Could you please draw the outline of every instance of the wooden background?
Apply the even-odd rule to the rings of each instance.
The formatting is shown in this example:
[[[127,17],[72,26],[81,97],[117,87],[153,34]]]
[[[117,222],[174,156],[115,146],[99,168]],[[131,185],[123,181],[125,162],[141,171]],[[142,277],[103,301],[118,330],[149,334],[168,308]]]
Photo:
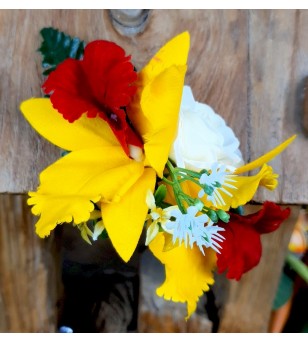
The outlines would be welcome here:
[[[58,248],[54,235],[42,242],[33,233],[33,220],[25,203],[25,197],[20,195],[37,186],[39,172],[59,157],[59,150],[39,137],[30,127],[19,112],[19,103],[27,98],[41,96],[41,57],[36,51],[40,44],[40,28],[51,26],[84,40],[105,39],[113,41],[122,46],[130,54],[135,65],[139,70],[168,39],[185,30],[191,33],[191,45],[186,83],[192,87],[196,100],[207,103],[223,116],[241,141],[241,149],[246,161],[254,159],[295,133],[299,136],[294,143],[271,163],[280,175],[280,185],[274,193],[260,191],[254,200],[261,202],[267,199],[282,204],[293,204],[293,216],[278,233],[264,237],[264,255],[260,266],[246,276],[238,283],[227,283],[219,330],[223,332],[266,332],[270,313],[270,305],[274,296],[289,238],[300,205],[308,203],[308,175],[305,171],[308,161],[307,139],[303,127],[303,97],[304,81],[308,73],[308,12],[304,10],[151,10],[148,25],[143,33],[133,37],[125,37],[118,34],[113,28],[106,10],[0,10],[0,193],[10,193],[0,195],[0,332],[49,332],[56,331],[59,295],[61,287],[58,282],[60,273]]]

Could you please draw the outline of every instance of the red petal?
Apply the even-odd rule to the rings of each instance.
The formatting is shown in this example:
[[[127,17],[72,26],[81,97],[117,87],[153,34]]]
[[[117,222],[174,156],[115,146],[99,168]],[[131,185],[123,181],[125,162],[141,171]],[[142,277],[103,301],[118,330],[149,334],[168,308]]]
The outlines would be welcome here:
[[[45,82],[42,87],[46,94],[52,93],[50,98],[54,108],[58,110],[62,114],[64,118],[71,122],[79,119],[82,114],[88,112],[99,112],[95,105],[93,105],[92,97],[88,87],[86,78],[81,67],[81,62],[73,59],[67,59],[58,66],[56,70],[51,73]]]
[[[225,231],[221,233],[226,239],[221,243],[221,254],[217,254],[217,261],[218,273],[221,273],[227,270],[227,278],[239,280],[243,274],[258,264],[261,256],[262,246],[261,248],[260,234],[257,233],[252,226],[246,225],[241,222],[234,221],[231,217],[229,224],[222,225],[225,229]]]
[[[265,202],[261,210],[253,214],[245,216],[241,216],[236,214],[230,213],[230,219],[229,223],[219,223],[226,230],[221,233],[226,239],[221,243],[221,254],[217,254],[218,261],[217,259],[218,272],[221,273],[227,270],[227,278],[239,280],[241,278],[242,274],[250,270],[259,263],[261,256],[262,249],[260,237],[262,233],[268,233],[274,231],[279,228],[280,224],[290,215],[290,208],[283,210],[277,205],[271,202]]]
[[[126,120],[126,115],[123,108],[129,104],[136,91],[136,86],[131,84],[137,80],[137,74],[134,70],[133,66],[130,62],[130,56],[125,57],[125,51],[114,43],[100,40],[89,43],[86,47],[83,60],[79,61],[72,59],[68,59],[59,65],[55,71],[51,73],[43,85],[43,89],[46,94],[51,94],[50,98],[53,105],[70,123],[78,119],[82,114],[86,113],[89,118],[93,118],[98,115],[108,123],[127,154],[128,154],[128,144],[143,146],[142,142],[138,135],[133,131]]]
[[[288,218],[291,212],[290,208],[282,209],[281,207],[274,203],[268,201],[264,203],[263,208],[259,211],[263,213],[261,213],[260,217],[256,223],[255,228],[258,232],[262,234],[269,233],[278,229],[280,225],[284,220]]]
[[[134,70],[133,65],[129,62],[130,56],[125,58],[125,51],[120,47],[114,43],[106,41],[98,40],[90,43],[86,46],[85,51],[84,58],[82,62],[84,71],[87,76],[90,87],[97,101],[105,107],[112,108],[118,108],[127,106],[136,91],[136,87],[131,88],[131,84],[137,79],[137,74]]]

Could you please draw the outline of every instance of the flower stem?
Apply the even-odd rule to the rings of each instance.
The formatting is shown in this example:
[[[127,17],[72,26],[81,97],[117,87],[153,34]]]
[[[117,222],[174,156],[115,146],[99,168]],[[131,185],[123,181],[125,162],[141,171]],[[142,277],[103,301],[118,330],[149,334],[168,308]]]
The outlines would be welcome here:
[[[193,178],[197,178],[199,179],[201,177],[202,173],[197,172],[190,170],[178,167],[177,167],[175,168],[174,169],[175,173],[178,174],[184,173],[184,174],[192,177]]]
[[[286,261],[289,265],[302,279],[308,283],[308,267],[298,258],[292,254],[290,253],[288,253],[286,257]]]
[[[172,181],[169,181],[168,179],[168,184],[170,184],[172,186],[175,199],[179,208],[182,213],[187,213],[186,209],[182,203],[183,202],[179,199],[184,196],[180,185],[175,172],[175,169],[170,161],[168,160],[166,165],[168,170],[169,170]]]
[[[173,182],[164,177],[162,179],[165,183],[170,185],[173,186]]]

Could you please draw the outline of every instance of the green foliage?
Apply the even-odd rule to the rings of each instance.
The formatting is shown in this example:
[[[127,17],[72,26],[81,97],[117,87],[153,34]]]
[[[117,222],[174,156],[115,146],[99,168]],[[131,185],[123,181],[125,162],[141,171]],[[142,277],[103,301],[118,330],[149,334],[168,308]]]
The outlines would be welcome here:
[[[64,61],[64,60],[68,58],[81,59],[83,56],[85,46],[85,42],[76,37],[73,38],[51,27],[47,28],[44,28],[40,31],[43,41],[38,51],[40,51],[43,57],[42,66],[44,70],[43,75],[49,75],[52,71],[56,69],[57,65]]]
[[[308,283],[308,267],[297,257],[293,254],[292,253],[288,253],[286,257],[286,261],[289,266],[307,283]]]
[[[109,238],[108,234],[106,230],[106,228],[98,237],[98,239],[102,240],[107,239]]]
[[[284,273],[282,273],[281,277],[275,297],[273,305],[273,310],[277,310],[278,309],[282,306],[289,300],[292,295],[293,291],[293,281],[289,276]]]
[[[154,196],[155,200],[156,206],[161,207],[161,203],[162,203],[167,193],[167,189],[165,185],[160,185],[155,192]]]

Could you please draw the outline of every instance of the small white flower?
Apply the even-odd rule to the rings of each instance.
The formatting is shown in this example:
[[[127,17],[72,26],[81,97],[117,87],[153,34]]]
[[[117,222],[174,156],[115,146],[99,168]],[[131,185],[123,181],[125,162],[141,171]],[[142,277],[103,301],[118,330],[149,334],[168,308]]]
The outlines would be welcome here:
[[[173,243],[175,243],[178,239],[178,243],[182,243],[184,241],[185,246],[189,245],[192,249],[194,243],[199,247],[200,251],[204,254],[203,247],[209,248],[210,247],[219,253],[218,249],[222,247],[217,242],[217,241],[221,242],[224,238],[218,231],[224,231],[224,229],[217,226],[213,225],[213,223],[205,213],[199,216],[196,216],[199,210],[196,206],[191,206],[187,208],[187,213],[183,214],[179,209],[172,211],[172,216],[175,217],[175,221],[171,221],[167,222],[166,227],[169,229],[173,236]]]
[[[156,206],[155,199],[153,193],[149,190],[148,190],[146,198],[146,203],[150,210],[150,212],[148,215],[147,220],[152,220],[152,222],[148,228],[147,230],[146,239],[145,245],[149,245],[151,241],[155,238],[159,231],[160,227],[165,231],[168,232],[168,230],[166,226],[166,224],[169,220],[171,216],[171,212],[179,207],[175,206],[171,206],[165,209],[160,208]]]
[[[179,118],[178,134],[171,149],[169,156],[176,164],[179,167],[198,171],[202,169],[209,169],[214,162],[229,166],[238,167],[242,165],[243,161],[241,153],[239,149],[239,142],[231,128],[227,126],[223,118],[214,112],[212,108],[205,104],[195,101],[190,87],[184,86]]]
[[[225,205],[225,203],[220,193],[223,192],[231,197],[234,196],[226,188],[236,189],[237,187],[231,183],[236,183],[236,175],[230,174],[230,170],[226,167],[228,166],[220,165],[216,162],[210,167],[210,175],[205,174],[207,173],[202,174],[199,180],[200,184],[208,186],[213,188],[213,193],[209,195],[207,193],[207,200],[211,201],[214,206],[217,207]],[[205,195],[204,189],[201,189],[198,194],[198,197],[201,198]],[[233,167],[231,171],[235,171]]]

